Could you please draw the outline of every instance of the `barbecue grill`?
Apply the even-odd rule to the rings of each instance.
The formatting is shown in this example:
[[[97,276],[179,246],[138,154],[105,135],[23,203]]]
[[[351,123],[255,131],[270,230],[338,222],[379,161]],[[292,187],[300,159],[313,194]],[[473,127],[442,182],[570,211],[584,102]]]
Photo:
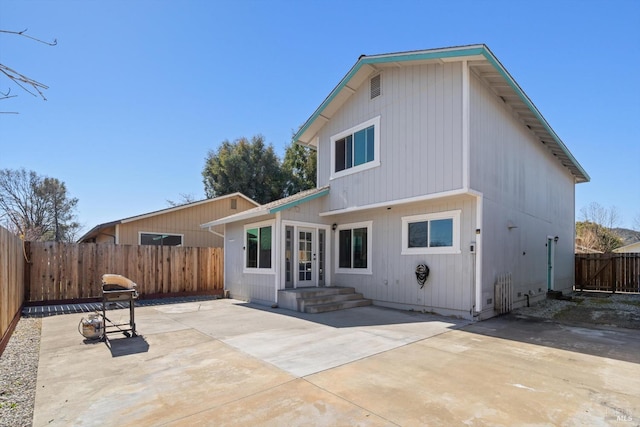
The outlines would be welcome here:
[[[102,316],[105,321],[103,340],[107,338],[107,334],[122,332],[126,337],[136,336],[134,301],[138,296],[135,283],[129,279],[123,276],[114,274],[104,274],[102,277]],[[107,306],[117,302],[127,302],[129,306],[129,322],[117,324],[106,317]]]

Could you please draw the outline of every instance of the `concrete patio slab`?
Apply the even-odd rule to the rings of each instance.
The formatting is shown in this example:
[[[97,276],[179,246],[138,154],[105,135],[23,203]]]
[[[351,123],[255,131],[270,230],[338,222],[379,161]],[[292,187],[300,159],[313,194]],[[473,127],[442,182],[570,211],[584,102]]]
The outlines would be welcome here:
[[[82,314],[68,314],[43,319],[34,426],[273,425],[515,425],[601,425],[640,420],[640,330],[590,331],[557,324],[502,317],[475,324],[426,314],[370,307],[313,315],[257,306],[230,299],[136,308],[138,337],[126,338],[120,334],[109,335],[109,342],[86,342],[76,329]],[[109,318],[129,318],[126,309],[108,312]]]

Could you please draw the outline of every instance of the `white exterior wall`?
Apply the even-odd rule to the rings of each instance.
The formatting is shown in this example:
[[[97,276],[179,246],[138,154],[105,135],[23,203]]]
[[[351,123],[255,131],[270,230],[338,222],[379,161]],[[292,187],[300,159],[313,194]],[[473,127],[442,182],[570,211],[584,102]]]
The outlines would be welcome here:
[[[284,263],[282,254],[284,238],[284,227],[280,221],[285,221],[289,225],[299,225],[306,226],[315,224],[319,226],[325,226],[332,223],[331,219],[321,218],[318,214],[321,210],[326,197],[322,197],[277,213],[226,225],[225,230],[225,289],[230,291],[232,297],[250,302],[254,302],[266,305],[277,303],[276,288],[284,289],[284,279],[282,275],[284,270]],[[274,221],[272,232],[272,248],[274,252],[273,271],[268,273],[262,272],[245,272],[243,267],[245,263],[244,238],[244,226],[270,220]],[[327,233],[327,239],[331,238],[331,233]]]
[[[368,256],[372,266],[372,274],[333,274],[332,283],[339,286],[353,286],[367,298],[373,300],[375,304],[404,309],[412,309],[470,318],[474,300],[474,267],[475,255],[470,252],[470,243],[475,241],[476,199],[471,196],[461,196],[435,201],[415,203],[393,207],[391,210],[379,209],[346,215],[332,216],[337,224],[346,224],[372,220],[372,253]],[[460,227],[460,254],[436,254],[402,255],[402,217],[407,216],[448,211],[461,210]],[[422,289],[418,285],[415,274],[416,265],[426,263],[430,270],[429,278]],[[334,257],[338,252],[336,236],[333,232],[332,241]]]
[[[274,218],[271,216],[248,220],[246,223],[233,223],[225,225],[225,290],[228,290],[233,298],[265,305],[270,305],[274,303],[276,299],[275,292],[275,275],[271,273],[244,273],[245,256],[244,245],[244,225],[256,223]],[[274,226],[272,233],[272,238],[274,242],[274,248],[277,244],[275,237],[278,228]],[[279,262],[276,257],[275,262]]]
[[[470,188],[483,193],[483,224],[482,228],[483,254],[483,304],[494,297],[493,288],[497,275],[511,271],[514,282],[516,306],[526,303],[525,293],[530,293],[534,297],[540,297],[547,292],[547,236],[559,237],[555,252],[555,290],[571,288],[574,280],[574,214],[575,186],[573,177],[569,172],[523,124],[516,119],[506,105],[475,76],[471,75],[470,98]],[[509,222],[517,227],[509,230]]]
[[[438,64],[427,64],[382,69],[382,95],[370,101],[369,96],[369,79],[365,81],[319,133],[318,168],[318,186],[331,185],[328,209],[334,210],[447,191],[462,188],[462,67],[460,63]],[[380,115],[380,166],[358,173],[330,180],[331,162],[330,137]]]

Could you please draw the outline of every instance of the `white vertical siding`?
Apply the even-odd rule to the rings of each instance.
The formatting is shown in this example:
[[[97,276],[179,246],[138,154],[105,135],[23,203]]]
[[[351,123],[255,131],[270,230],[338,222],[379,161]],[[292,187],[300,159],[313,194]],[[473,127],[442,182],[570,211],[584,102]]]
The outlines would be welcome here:
[[[238,299],[270,305],[276,302],[276,283],[279,285],[283,284],[276,281],[276,267],[282,263],[282,258],[278,256],[277,248],[282,246],[281,238],[282,234],[276,223],[272,232],[272,248],[275,252],[274,273],[245,273],[243,267],[245,261],[244,238],[244,226],[275,218],[275,215],[265,215],[265,216],[227,225],[225,231],[225,289],[229,290],[232,296]],[[280,213],[281,220],[296,221],[311,224],[331,224],[331,219],[320,218],[318,214],[325,199],[321,197],[285,210]]]
[[[243,273],[243,268],[245,260],[244,239],[244,224],[240,223],[226,224],[225,231],[225,289],[230,291],[232,297],[237,299],[269,305],[275,302],[275,274],[255,273],[247,274]],[[272,233],[272,239],[276,239],[276,230],[274,229]],[[247,223],[259,222],[266,218],[261,218]],[[277,258],[274,262],[278,262]]]
[[[462,71],[460,63],[431,64],[386,68],[382,70],[382,95],[370,101],[368,79],[323,128],[319,135],[319,168],[318,185],[331,184],[329,209],[338,209],[453,190],[462,188]],[[331,136],[380,115],[380,166],[359,173],[329,180],[332,163],[330,143]]]
[[[372,267],[372,275],[344,274],[335,274],[332,281],[335,285],[353,286],[367,298],[372,299],[377,304],[457,315],[463,317],[470,317],[470,312],[474,302],[473,288],[474,272],[474,257],[469,248],[471,242],[475,240],[475,213],[476,199],[471,196],[460,196],[436,201],[415,203],[394,207],[390,210],[380,209],[331,217],[339,224],[344,224],[363,221],[373,221],[372,231],[373,252],[370,256]],[[401,218],[405,216],[448,211],[461,210],[460,229],[460,240],[461,254],[436,254],[402,255],[402,225]],[[426,263],[430,269],[430,275],[425,285],[421,290],[416,280],[415,269],[419,263]],[[336,237],[332,235],[333,252],[337,254]]]
[[[493,284],[497,275],[510,271],[513,275],[517,303],[523,304],[526,300],[523,294],[531,292],[535,297],[546,293],[546,250],[547,236],[559,236],[555,260],[555,289],[567,288],[573,286],[573,244],[575,184],[569,172],[523,124],[516,119],[506,105],[477,78],[472,73],[470,88],[470,188],[483,193],[483,303],[493,297]],[[510,220],[517,227],[509,230],[507,225]]]

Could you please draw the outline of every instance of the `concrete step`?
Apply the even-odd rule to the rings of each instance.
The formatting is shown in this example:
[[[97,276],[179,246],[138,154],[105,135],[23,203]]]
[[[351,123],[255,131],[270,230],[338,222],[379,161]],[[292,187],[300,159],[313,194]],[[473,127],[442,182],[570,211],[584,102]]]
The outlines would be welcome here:
[[[301,288],[289,290],[279,290],[278,303],[280,307],[296,311],[310,313],[317,313],[345,309],[358,306],[371,305],[371,301],[364,299],[363,295],[355,292],[355,289],[351,287],[317,287],[313,288]]]
[[[333,295],[340,295],[351,294],[355,292],[355,289],[350,287],[326,287],[322,288],[318,287],[312,288],[299,288],[295,290],[296,296],[299,299],[305,299],[328,296]]]
[[[321,313],[340,310],[351,308],[367,306],[372,305],[372,301],[367,299],[358,299],[354,300],[350,300],[334,302],[327,303],[314,305],[305,305],[304,312],[313,314],[317,313]]]
[[[329,294],[307,298],[301,299],[300,302],[300,311],[307,312],[306,307],[326,304],[343,302],[345,301],[360,300],[364,299],[362,294],[353,292],[349,293]]]

